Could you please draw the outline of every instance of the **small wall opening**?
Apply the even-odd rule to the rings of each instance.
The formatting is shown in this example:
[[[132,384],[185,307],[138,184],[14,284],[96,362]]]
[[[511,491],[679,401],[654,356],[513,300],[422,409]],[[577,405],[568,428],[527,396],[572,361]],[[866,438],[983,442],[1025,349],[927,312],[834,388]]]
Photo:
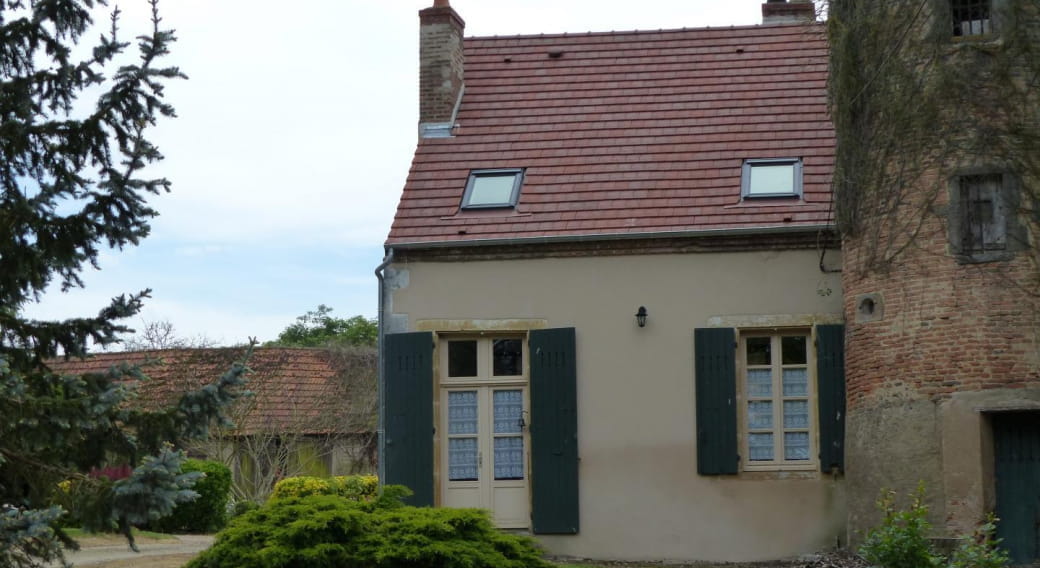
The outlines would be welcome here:
[[[883,303],[880,294],[876,293],[857,295],[856,302],[856,310],[855,319],[857,323],[863,323],[882,320],[883,316]]]

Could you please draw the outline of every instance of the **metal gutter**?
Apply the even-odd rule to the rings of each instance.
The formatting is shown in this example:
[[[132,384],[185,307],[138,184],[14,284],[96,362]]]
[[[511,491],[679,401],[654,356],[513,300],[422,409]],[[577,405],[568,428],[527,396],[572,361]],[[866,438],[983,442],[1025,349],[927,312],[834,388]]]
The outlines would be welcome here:
[[[413,249],[482,246],[580,242],[585,242],[605,240],[623,240],[728,236],[808,233],[835,229],[835,225],[801,225],[788,227],[764,227],[713,229],[708,230],[624,233],[612,233],[531,237],[521,237],[498,239],[482,239],[439,241],[426,241],[395,243],[391,247],[408,250]]]
[[[377,430],[377,472],[379,484],[383,484],[385,469],[385,462],[383,458],[385,449],[385,411],[384,388],[385,366],[384,344],[385,326],[384,322],[385,278],[383,272],[388,265],[393,261],[394,253],[393,247],[386,247],[386,253],[382,261],[374,271],[378,281],[377,342],[378,363],[377,374],[378,417]]]

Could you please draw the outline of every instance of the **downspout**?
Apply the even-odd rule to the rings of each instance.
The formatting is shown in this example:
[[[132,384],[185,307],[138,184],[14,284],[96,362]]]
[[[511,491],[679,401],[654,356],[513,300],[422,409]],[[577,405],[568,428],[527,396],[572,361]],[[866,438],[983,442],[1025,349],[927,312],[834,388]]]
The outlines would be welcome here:
[[[376,267],[375,272],[378,282],[378,322],[377,339],[378,359],[377,382],[378,410],[377,439],[377,473],[380,486],[384,484],[385,468],[385,433],[384,429],[385,419],[384,380],[385,376],[385,357],[384,344],[385,326],[384,322],[385,316],[384,304],[385,294],[385,278],[383,272],[388,265],[392,263],[394,254],[393,247],[387,247],[383,261]]]

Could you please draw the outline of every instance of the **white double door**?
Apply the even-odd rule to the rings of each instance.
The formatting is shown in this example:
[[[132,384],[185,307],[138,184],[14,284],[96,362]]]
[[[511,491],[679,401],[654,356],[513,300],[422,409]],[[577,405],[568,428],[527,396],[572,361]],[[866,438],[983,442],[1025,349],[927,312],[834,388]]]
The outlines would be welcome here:
[[[496,525],[501,528],[526,528],[530,526],[529,463],[529,445],[526,426],[527,392],[525,385],[454,387],[441,389],[441,422],[439,431],[443,433],[440,454],[443,506],[491,509]]]

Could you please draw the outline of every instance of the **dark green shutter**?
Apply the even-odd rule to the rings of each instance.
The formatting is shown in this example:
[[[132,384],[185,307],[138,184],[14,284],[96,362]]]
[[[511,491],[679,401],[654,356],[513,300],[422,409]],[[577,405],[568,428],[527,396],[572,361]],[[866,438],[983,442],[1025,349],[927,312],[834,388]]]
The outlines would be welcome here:
[[[408,486],[415,494],[406,501],[413,506],[433,506],[433,486],[433,366],[432,361],[433,335],[428,332],[385,334],[385,358],[384,402],[385,406],[384,445],[384,483]]]
[[[817,352],[816,356],[817,366],[818,403],[820,434],[820,460],[821,470],[826,473],[836,470],[842,473],[844,466],[845,405],[844,343],[844,324],[818,325],[816,331]]]
[[[572,327],[530,331],[531,378],[530,383],[531,417],[530,431],[531,439],[532,529],[535,534],[576,534],[579,530],[577,409],[575,331]]]
[[[738,470],[736,387],[735,359],[736,353],[736,335],[734,330],[729,328],[703,328],[694,330],[697,443],[697,468],[700,475],[736,474]]]

